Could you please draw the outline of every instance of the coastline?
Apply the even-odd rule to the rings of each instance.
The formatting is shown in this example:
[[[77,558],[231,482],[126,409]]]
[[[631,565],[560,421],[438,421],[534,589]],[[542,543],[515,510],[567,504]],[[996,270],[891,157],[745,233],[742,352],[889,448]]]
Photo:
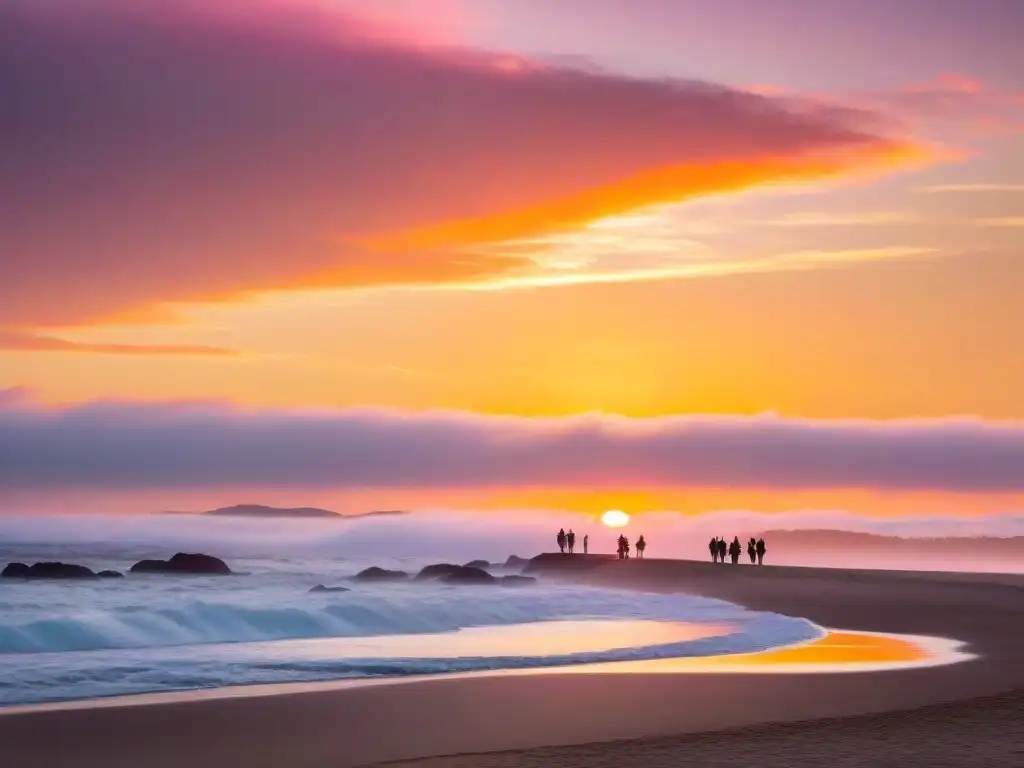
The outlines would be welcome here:
[[[224,765],[354,766],[446,754],[514,750],[632,739],[654,739],[769,723],[868,716],[990,696],[1016,696],[1024,687],[1024,621],[1020,609],[1024,579],[1000,576],[775,568],[738,568],[680,561],[613,561],[541,556],[529,568],[538,575],[641,590],[692,592],[845,630],[939,637],[963,642],[974,658],[950,665],[842,674],[786,672],[752,675],[721,672],[698,674],[637,671],[613,676],[585,669],[408,680],[399,685],[334,685],[328,689],[280,690],[261,696],[252,691],[162,703],[82,707],[8,713],[0,719],[0,742],[15,761],[35,765],[118,766]]]

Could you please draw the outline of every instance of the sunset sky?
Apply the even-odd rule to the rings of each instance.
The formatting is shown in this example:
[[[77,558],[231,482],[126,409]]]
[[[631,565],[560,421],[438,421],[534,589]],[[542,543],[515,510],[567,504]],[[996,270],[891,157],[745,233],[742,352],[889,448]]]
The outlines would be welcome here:
[[[1024,514],[1024,4],[1015,0],[373,0],[0,0],[0,500],[0,511],[128,511],[249,501],[333,504],[344,512],[382,506],[534,507],[681,511],[842,509],[864,514]]]

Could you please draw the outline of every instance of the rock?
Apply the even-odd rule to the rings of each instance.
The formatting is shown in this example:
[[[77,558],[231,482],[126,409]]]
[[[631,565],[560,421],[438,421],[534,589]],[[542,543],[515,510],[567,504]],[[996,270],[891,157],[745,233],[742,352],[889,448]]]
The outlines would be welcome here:
[[[169,560],[142,560],[131,567],[130,572],[137,573],[185,574],[198,575],[228,575],[233,573],[224,561],[209,555],[198,553],[177,553]]]
[[[484,560],[473,560],[467,563],[466,563],[464,567],[470,568],[487,569],[491,567],[491,565],[488,561]]]
[[[318,584],[309,590],[310,593],[329,593],[346,592],[351,591],[349,588],[337,586],[329,587],[322,584]]]
[[[497,582],[496,578],[486,571],[479,568],[461,567],[457,570],[443,576],[440,580],[446,584],[464,584],[468,585],[489,584],[493,584]]]
[[[503,568],[522,568],[529,562],[527,559],[514,555],[510,555],[505,562]]]
[[[0,574],[0,577],[5,578],[29,578],[31,574],[29,566],[20,562],[13,562],[8,564]]]
[[[520,587],[533,585],[537,583],[537,579],[533,577],[514,575],[508,575],[500,578],[500,585],[504,587]]]
[[[521,572],[525,574],[557,575],[574,574],[584,574],[595,570],[613,562],[619,562],[614,554],[590,554],[586,555],[576,554],[572,556],[564,555],[559,552],[540,554],[529,561]]]
[[[115,570],[103,570],[95,574],[100,578],[111,579],[120,578],[124,578],[123,574]]]
[[[420,580],[425,579],[438,579],[459,571],[463,566],[446,563],[427,565],[417,574],[416,579]]]
[[[352,578],[358,581],[394,581],[405,580],[410,575],[403,571],[385,569],[374,566],[362,571]]]
[[[10,563],[0,575],[7,578],[50,579],[88,579],[95,578],[96,574],[90,569],[84,566],[59,562],[39,562],[30,566],[20,563]]]

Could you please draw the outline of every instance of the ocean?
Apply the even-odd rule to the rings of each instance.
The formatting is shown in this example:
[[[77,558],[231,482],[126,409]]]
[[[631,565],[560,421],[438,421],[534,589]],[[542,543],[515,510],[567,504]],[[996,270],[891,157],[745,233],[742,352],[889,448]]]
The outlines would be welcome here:
[[[138,559],[170,556],[176,551],[202,551],[225,558],[237,575],[216,577],[129,574],[125,579],[68,582],[0,579],[0,706],[269,683],[302,682],[571,665],[599,662],[747,652],[814,639],[822,630],[805,620],[761,612],[706,598],[539,583],[528,587],[450,586],[429,582],[386,584],[352,583],[348,578],[371,564],[414,572],[433,562],[463,563],[480,557],[502,563],[509,554],[530,556],[544,549],[551,525],[487,530],[486,523],[459,518],[414,516],[350,521],[276,521],[182,517],[5,519],[0,522],[0,562],[58,560],[125,572]],[[350,587],[348,592],[310,593],[317,584]],[[516,571],[494,568],[498,575]]]

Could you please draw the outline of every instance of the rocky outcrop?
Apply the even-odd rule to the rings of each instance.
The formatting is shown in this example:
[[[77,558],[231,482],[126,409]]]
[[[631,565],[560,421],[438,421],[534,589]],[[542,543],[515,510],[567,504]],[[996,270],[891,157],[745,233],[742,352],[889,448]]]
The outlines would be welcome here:
[[[98,578],[111,579],[122,578],[125,576],[118,571],[114,570],[102,570],[96,574]]]
[[[472,585],[494,584],[498,581],[495,577],[483,569],[467,567],[458,567],[456,570],[445,575],[440,578],[441,583],[449,584]]]
[[[488,561],[484,560],[472,560],[464,565],[464,567],[470,568],[487,569],[491,567],[491,565]]]
[[[373,581],[377,582],[386,581],[399,581],[408,579],[409,574],[403,571],[397,570],[390,570],[372,566],[355,575],[353,579],[359,581]]]
[[[416,580],[433,579],[439,579],[458,572],[463,566],[446,563],[427,565],[417,574]]]
[[[30,566],[23,563],[16,562],[10,564],[0,573],[0,577],[7,578],[42,579],[93,579],[97,576],[92,570],[84,566],[59,562],[38,562]]]
[[[335,593],[352,591],[348,587],[333,586],[329,587],[322,584],[318,584],[309,590],[310,593]]]
[[[502,566],[507,569],[521,569],[530,561],[515,555],[510,555]]]
[[[143,573],[189,575],[229,575],[233,573],[224,561],[209,555],[198,553],[178,553],[168,560],[142,560],[131,567],[130,572],[135,573]]]
[[[7,578],[29,578],[31,575],[30,567],[24,563],[18,562],[13,562],[8,564],[0,574],[0,577]]]
[[[617,560],[615,556],[610,554],[575,554],[571,556],[557,552],[538,555],[528,562],[522,573],[527,574],[562,575],[574,575],[587,573]]]
[[[500,585],[504,587],[517,587],[530,586],[537,583],[537,578],[518,575],[508,575],[500,578]]]

